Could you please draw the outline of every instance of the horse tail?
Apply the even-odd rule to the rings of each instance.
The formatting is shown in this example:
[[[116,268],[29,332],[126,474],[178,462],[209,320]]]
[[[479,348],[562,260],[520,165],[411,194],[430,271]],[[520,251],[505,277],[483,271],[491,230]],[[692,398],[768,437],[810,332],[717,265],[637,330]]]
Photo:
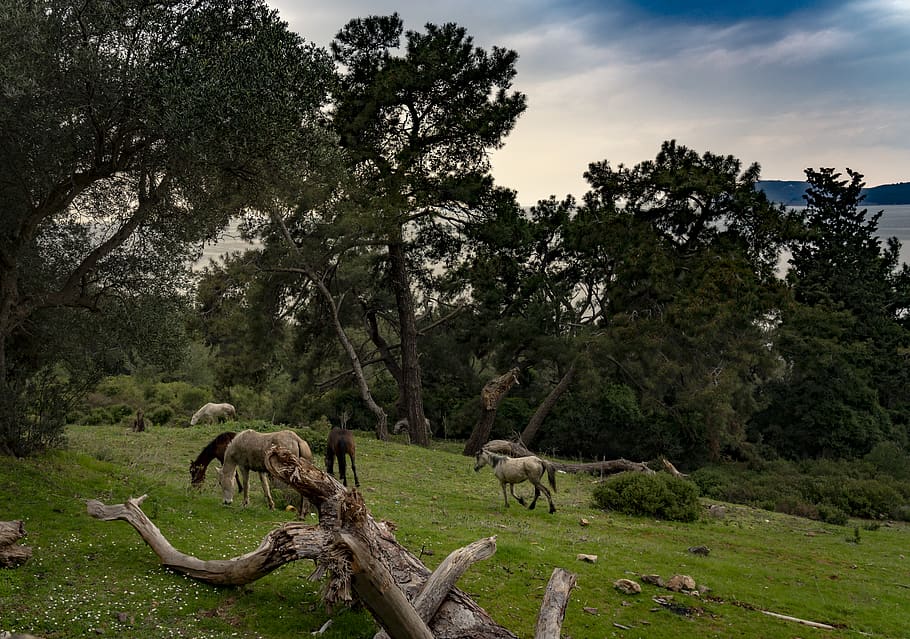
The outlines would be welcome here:
[[[553,463],[546,460],[544,463],[546,467],[548,476],[548,480],[550,485],[554,492],[556,491],[555,473],[556,469]]]

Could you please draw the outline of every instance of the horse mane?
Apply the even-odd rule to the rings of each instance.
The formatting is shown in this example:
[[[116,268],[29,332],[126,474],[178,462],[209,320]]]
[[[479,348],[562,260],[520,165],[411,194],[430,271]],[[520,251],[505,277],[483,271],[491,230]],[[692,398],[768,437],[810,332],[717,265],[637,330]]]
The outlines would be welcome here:
[[[190,466],[191,472],[193,475],[193,481],[200,483],[204,481],[207,468],[213,459],[217,459],[223,463],[225,451],[228,445],[235,437],[236,433],[231,431],[223,432],[218,435],[206,445]]]
[[[193,464],[208,463],[217,458],[223,463],[224,448],[235,438],[236,432],[228,431],[219,434],[203,448]],[[219,448],[221,448],[219,457]]]

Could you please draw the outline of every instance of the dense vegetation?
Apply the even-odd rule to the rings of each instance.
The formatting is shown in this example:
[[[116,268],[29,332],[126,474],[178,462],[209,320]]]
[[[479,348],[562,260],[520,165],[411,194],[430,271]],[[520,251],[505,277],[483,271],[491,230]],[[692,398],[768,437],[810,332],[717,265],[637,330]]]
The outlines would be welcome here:
[[[66,419],[87,422],[121,418],[141,407],[154,425],[174,424],[205,400],[232,401],[243,417],[296,425],[325,418],[389,437],[388,421],[408,420],[412,441],[426,445],[430,437],[467,439],[478,422],[480,392],[486,382],[514,368],[519,380],[501,403],[489,437],[520,436],[534,449],[573,458],[670,458],[684,471],[727,460],[755,467],[780,459],[864,459],[887,446],[905,460],[910,426],[909,310],[910,270],[898,263],[897,240],[878,240],[878,216],[864,209],[862,174],[807,168],[806,207],[796,212],[772,203],[759,188],[760,166],[665,141],[654,159],[629,167],[596,160],[587,169],[588,193],[523,205],[489,174],[489,152],[503,145],[527,104],[511,86],[517,53],[476,47],[464,29],[450,23],[407,32],[398,15],[354,19],[339,31],[329,53],[302,41],[260,0],[224,2],[46,0],[9,7],[0,28],[4,100],[0,106],[0,196],[5,203],[0,248],[0,452],[22,456],[60,445]],[[259,244],[196,273],[190,268],[202,240],[216,237],[231,219]],[[118,407],[79,403],[110,375],[133,375],[152,385]]]

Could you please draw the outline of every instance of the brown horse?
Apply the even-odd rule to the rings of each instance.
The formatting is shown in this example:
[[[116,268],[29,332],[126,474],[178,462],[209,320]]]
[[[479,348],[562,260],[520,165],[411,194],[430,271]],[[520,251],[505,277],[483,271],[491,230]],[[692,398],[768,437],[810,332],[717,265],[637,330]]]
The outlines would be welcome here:
[[[228,445],[234,438],[237,433],[229,431],[220,434],[207,444],[197,457],[190,465],[191,485],[194,487],[200,487],[204,482],[207,468],[212,461],[216,459],[223,465],[225,452]],[[238,485],[238,489],[242,491],[243,487],[238,473],[236,479]]]
[[[328,437],[326,453],[326,466],[328,474],[333,475],[334,469],[334,461],[337,456],[339,468],[339,472],[343,485],[347,487],[346,474],[346,460],[345,455],[349,455],[351,462],[351,467],[354,477],[355,486],[359,487],[359,480],[356,469],[355,460],[355,442],[352,431],[336,426],[331,429]]]

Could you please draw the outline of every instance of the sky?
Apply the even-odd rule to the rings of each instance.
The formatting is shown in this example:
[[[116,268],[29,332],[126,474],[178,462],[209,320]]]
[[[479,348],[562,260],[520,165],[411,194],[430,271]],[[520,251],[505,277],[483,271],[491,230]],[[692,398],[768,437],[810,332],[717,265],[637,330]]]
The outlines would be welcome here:
[[[527,206],[550,196],[582,195],[588,190],[583,175],[590,163],[606,160],[615,168],[654,159],[663,141],[672,139],[697,152],[736,156],[745,166],[758,162],[764,180],[803,180],[805,168],[832,167],[845,174],[846,167],[860,172],[869,186],[910,181],[910,0],[790,0],[668,0],[461,0],[335,1],[267,0],[293,30],[309,41],[325,47],[351,18],[399,13],[407,30],[422,31],[425,23],[458,23],[481,48],[504,47],[518,52],[517,74],[512,88],[527,95],[527,109],[502,147],[491,154],[495,182],[518,191],[518,200]]]

